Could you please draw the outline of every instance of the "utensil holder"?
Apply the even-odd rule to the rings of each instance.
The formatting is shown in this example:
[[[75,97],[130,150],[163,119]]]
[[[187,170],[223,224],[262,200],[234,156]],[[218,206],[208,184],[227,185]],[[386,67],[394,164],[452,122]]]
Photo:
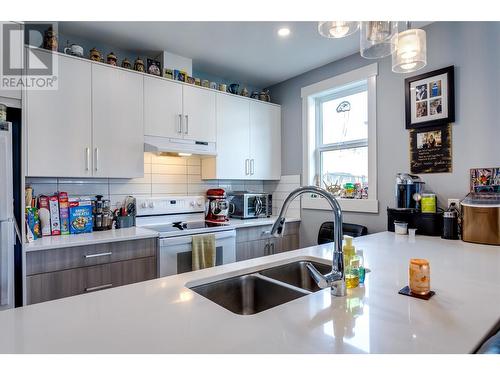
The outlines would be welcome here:
[[[135,221],[133,216],[118,216],[116,220],[116,229],[129,228],[135,226]]]

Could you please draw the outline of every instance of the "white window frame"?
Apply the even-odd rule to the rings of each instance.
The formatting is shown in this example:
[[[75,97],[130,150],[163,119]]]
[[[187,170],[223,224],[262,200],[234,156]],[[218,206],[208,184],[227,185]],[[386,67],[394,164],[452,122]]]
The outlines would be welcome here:
[[[368,112],[368,178],[369,184],[368,199],[347,199],[337,198],[343,211],[354,212],[378,213],[377,174],[376,109],[376,78],[378,74],[378,64],[374,63],[358,69],[326,79],[301,89],[302,105],[303,164],[302,185],[313,185],[314,177],[319,169],[319,159],[316,140],[318,136],[318,122],[316,118],[316,110],[317,98],[331,94],[343,86],[365,80],[367,81]],[[302,201],[302,208],[311,209],[330,210],[328,203],[323,199],[317,197],[303,196]]]

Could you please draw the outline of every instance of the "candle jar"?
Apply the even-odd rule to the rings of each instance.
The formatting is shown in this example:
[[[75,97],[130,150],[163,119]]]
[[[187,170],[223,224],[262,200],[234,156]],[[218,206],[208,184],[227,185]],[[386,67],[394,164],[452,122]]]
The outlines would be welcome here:
[[[430,291],[430,266],[428,260],[424,259],[411,259],[409,266],[409,287],[412,293],[423,295],[427,295]]]

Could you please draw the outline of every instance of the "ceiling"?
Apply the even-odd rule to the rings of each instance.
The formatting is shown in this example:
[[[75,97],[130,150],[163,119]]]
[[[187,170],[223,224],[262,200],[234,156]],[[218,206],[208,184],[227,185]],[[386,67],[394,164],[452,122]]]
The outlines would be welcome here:
[[[359,33],[340,39],[327,39],[320,36],[317,31],[317,22],[123,22],[61,22],[59,28],[67,34],[84,37],[89,40],[105,42],[118,48],[146,53],[151,52],[167,51],[193,59],[193,66],[195,70],[209,73],[224,78],[236,78],[241,82],[250,83],[256,86],[265,87],[277,83],[333,61],[343,58],[357,52],[359,48]],[[277,36],[277,30],[285,26],[291,29],[291,34],[285,38]],[[414,22],[415,26],[420,27],[422,23]]]

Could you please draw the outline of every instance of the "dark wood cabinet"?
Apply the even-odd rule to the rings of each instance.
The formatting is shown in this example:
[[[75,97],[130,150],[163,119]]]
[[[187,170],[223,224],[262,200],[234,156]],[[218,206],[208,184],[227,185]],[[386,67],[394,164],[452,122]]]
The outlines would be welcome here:
[[[285,224],[285,230],[282,238],[278,238],[268,235],[272,226],[268,225],[245,228],[238,228],[236,238],[236,260],[238,261],[250,259],[282,252],[298,249],[300,245],[299,242],[299,236],[300,222],[294,222]]]
[[[157,276],[156,251],[156,239],[151,239],[126,241],[95,245],[32,252],[27,254],[26,275],[27,304],[31,304],[100,290],[152,279]]]

